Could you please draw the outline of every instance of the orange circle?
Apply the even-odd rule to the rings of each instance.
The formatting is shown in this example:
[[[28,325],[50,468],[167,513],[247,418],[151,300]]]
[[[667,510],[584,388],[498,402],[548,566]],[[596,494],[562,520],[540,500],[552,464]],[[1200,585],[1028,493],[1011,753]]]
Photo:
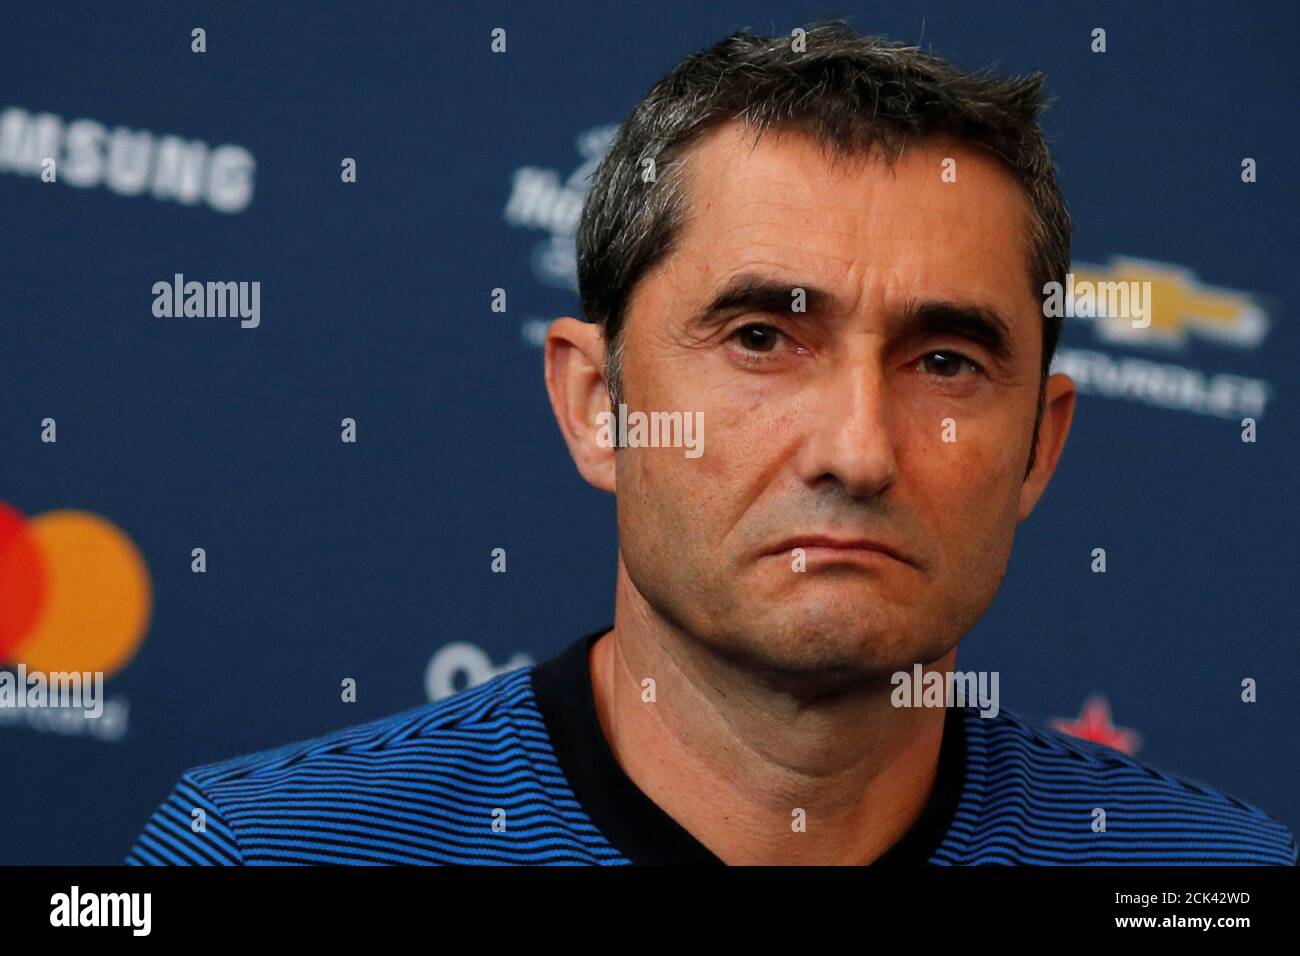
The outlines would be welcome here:
[[[144,637],[151,608],[151,589],[147,568],[136,546],[113,524],[93,514],[74,510],[58,510],[39,515],[28,522],[29,531],[39,550],[46,575],[46,598],[43,610],[30,633],[11,651],[11,656],[31,669],[47,672],[66,671],[103,671],[106,677],[118,670],[133,656]]]

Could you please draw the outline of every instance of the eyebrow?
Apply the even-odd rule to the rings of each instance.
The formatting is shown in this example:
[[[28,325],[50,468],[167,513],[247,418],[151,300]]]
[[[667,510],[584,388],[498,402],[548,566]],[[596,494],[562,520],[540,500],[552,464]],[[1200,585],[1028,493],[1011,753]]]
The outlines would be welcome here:
[[[750,273],[741,273],[731,278],[715,295],[712,300],[692,317],[692,322],[708,324],[720,321],[725,313],[752,311],[799,315],[792,310],[794,289],[804,290],[806,311],[810,313],[827,311],[838,303],[836,297],[831,292],[804,284],[784,282]]]
[[[1012,358],[1012,338],[1009,324],[995,308],[986,305],[948,300],[912,300],[908,301],[903,311],[903,321],[908,327],[908,334],[924,336],[952,335],[977,343],[999,362]],[[798,316],[803,313],[792,313],[793,291],[801,288],[805,294],[806,313],[814,314],[840,310],[839,299],[831,292],[805,283],[781,281],[749,272],[733,276],[692,319],[692,323],[710,325],[724,321],[727,315],[753,311]]]
[[[1010,326],[995,309],[987,306],[942,300],[922,301],[910,300],[904,312],[905,318],[915,334],[936,336],[951,335],[967,339],[980,345],[998,361],[1007,361],[1012,355]]]

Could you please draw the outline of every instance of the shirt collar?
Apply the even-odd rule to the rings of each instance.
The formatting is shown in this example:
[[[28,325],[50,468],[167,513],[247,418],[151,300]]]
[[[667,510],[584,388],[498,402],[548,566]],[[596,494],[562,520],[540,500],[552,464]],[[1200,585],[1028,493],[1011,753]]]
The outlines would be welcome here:
[[[590,647],[612,629],[606,628],[581,638],[555,657],[534,666],[531,677],[534,696],[545,723],[554,753],[575,796],[603,836],[632,863],[651,865],[723,865],[723,861],[642,792],[622,769],[605,737],[596,712],[589,662]],[[927,805],[912,827],[872,865],[924,865],[941,845],[956,813],[962,790],[966,758],[963,709],[948,708],[934,787]]]

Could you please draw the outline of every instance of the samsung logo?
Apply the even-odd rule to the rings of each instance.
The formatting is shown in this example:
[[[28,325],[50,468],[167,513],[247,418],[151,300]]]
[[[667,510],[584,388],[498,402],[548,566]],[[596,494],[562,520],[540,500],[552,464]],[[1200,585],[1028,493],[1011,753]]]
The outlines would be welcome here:
[[[64,182],[83,189],[103,186],[122,196],[150,195],[155,199],[192,205],[203,203],[222,213],[239,213],[251,203],[256,162],[250,152],[241,146],[227,144],[213,147],[203,141],[117,126],[111,129],[92,119],[65,120],[51,113],[33,113],[11,106],[0,113],[0,172],[39,177],[48,182]]]

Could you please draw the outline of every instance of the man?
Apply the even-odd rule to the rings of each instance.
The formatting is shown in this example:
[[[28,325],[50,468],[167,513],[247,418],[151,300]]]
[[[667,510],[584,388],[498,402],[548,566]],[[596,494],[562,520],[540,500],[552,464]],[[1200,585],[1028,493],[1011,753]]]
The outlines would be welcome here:
[[[1060,458],[1076,402],[1071,380],[1048,372],[1060,325],[1042,310],[1044,284],[1065,277],[1072,229],[1038,122],[1042,80],[967,76],[928,54],[854,34],[834,22],[773,40],[740,33],[681,64],[637,105],[596,174],[579,227],[579,276],[586,321],[558,319],[546,339],[546,382],[556,418],[582,477],[616,496],[620,548],[614,624],[537,667],[513,671],[445,701],[309,742],[190,771],[147,826],[129,856],[131,863],[428,862],[795,864],[1020,863],[1294,863],[1296,846],[1285,826],[1241,802],[1148,768],[1118,753],[970,706],[929,707],[899,691],[916,664],[941,680],[954,673],[957,644],[989,607],[1007,566],[1016,526],[1033,511]],[[675,424],[649,441],[637,413]],[[671,444],[695,421],[694,450]]]

